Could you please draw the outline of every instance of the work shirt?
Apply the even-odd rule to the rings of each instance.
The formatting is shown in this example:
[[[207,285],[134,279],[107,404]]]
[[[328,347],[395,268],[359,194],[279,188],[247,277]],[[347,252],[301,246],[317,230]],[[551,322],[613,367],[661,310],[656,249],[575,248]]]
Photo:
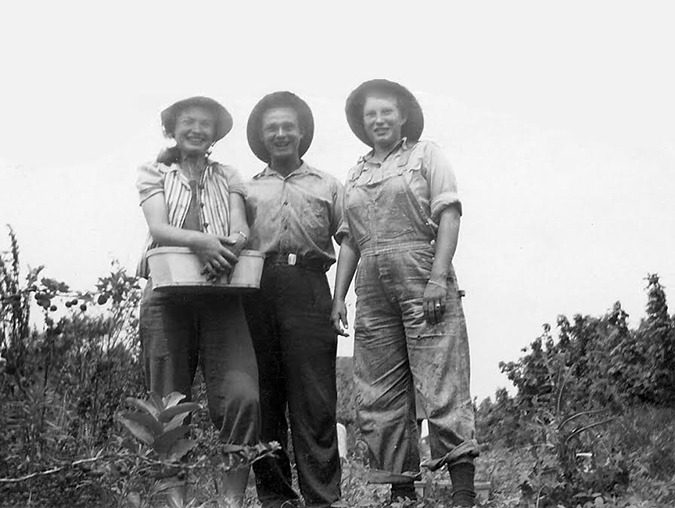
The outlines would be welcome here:
[[[345,191],[345,211],[349,208],[350,190],[356,187],[368,188],[377,186],[381,183],[396,176],[402,176],[406,187],[413,194],[421,214],[435,237],[437,232],[439,216],[443,210],[449,206],[456,206],[461,215],[462,207],[457,188],[456,176],[446,156],[438,145],[429,141],[410,141],[404,137],[392,150],[382,162],[371,162],[374,152],[372,151],[358,160],[357,165],[350,170]],[[345,220],[340,228],[340,234],[349,234],[349,227]],[[390,201],[392,206],[396,205],[395,195]]]
[[[337,234],[342,218],[343,188],[339,181],[330,175],[314,168],[303,162],[300,167],[285,177],[268,166],[247,183],[245,196],[247,216],[250,228],[250,248],[261,251],[266,254],[295,254],[302,258],[322,261],[330,266],[336,259],[332,236],[339,244],[344,233]]]
[[[156,194],[163,194],[167,208],[168,221],[171,226],[183,228],[190,208],[194,210],[193,195],[197,198],[199,224],[201,231],[221,236],[228,236],[230,215],[229,204],[229,193],[245,194],[244,183],[239,173],[234,167],[208,160],[194,193],[191,189],[190,182],[181,171],[178,163],[168,165],[157,162],[146,163],[139,167],[137,177],[137,186],[140,204]],[[149,272],[145,254],[150,249],[158,246],[149,233],[142,257],[137,269],[137,275],[147,278]]]

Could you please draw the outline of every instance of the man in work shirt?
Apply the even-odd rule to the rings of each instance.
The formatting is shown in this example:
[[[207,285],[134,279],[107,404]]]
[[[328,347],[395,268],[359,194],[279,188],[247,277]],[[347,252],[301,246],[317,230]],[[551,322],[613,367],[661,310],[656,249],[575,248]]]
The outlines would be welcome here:
[[[342,218],[342,186],[335,178],[310,166],[301,159],[311,144],[314,128],[312,112],[303,100],[290,92],[275,92],[262,98],[250,114],[247,128],[248,142],[255,155],[268,165],[247,184],[246,211],[251,230],[250,247],[266,254],[260,290],[245,299],[245,309],[259,365],[262,422],[261,441],[280,441],[284,451],[275,457],[255,462],[254,467],[258,496],[263,508],[291,507],[299,505],[299,497],[292,487],[291,467],[286,448],[288,439],[287,405],[300,489],[307,507],[328,507],[340,498],[340,469],[336,429],[336,377],[335,370],[337,337],[330,324],[331,296],[325,272],[336,259],[332,238],[336,233]]]

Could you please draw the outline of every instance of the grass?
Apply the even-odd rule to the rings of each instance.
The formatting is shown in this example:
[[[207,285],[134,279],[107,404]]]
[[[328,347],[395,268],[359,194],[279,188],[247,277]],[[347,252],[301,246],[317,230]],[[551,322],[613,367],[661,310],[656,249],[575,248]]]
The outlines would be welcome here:
[[[629,467],[630,481],[628,487],[610,492],[586,492],[585,496],[554,504],[548,503],[544,497],[539,502],[539,507],[571,508],[603,506],[609,508],[658,508],[675,506],[675,409],[634,408],[617,417],[615,422],[602,433],[598,449],[607,454],[622,455]],[[11,502],[0,502],[2,507],[123,506],[105,486],[100,468],[89,470],[73,470],[58,475],[30,480],[3,493],[12,493]],[[536,500],[522,501],[520,484],[531,474],[536,461],[528,447],[514,448],[485,446],[476,463],[476,482],[490,482],[491,490],[488,502],[480,505],[492,508],[537,508]],[[424,497],[414,503],[390,502],[388,486],[366,484],[367,468],[362,461],[363,452],[352,446],[349,458],[343,460],[342,488],[343,500],[353,507],[430,508],[450,507],[451,502],[448,473],[444,471],[434,473],[424,472],[423,480],[428,486]],[[191,473],[189,491],[196,501],[210,508],[219,508],[223,506],[219,501],[219,477],[213,471],[205,469]],[[253,475],[251,476],[247,490],[247,508],[260,508],[256,498]],[[153,502],[152,506],[161,506],[160,502]]]
[[[630,482],[627,488],[619,488],[609,492],[586,492],[573,499],[552,504],[542,497],[537,507],[570,508],[586,508],[603,506],[607,508],[672,508],[675,504],[675,409],[634,408],[617,417],[616,421],[603,432],[599,449],[605,448],[611,453],[623,455],[630,470]],[[514,448],[484,446],[480,456],[476,461],[476,481],[490,483],[490,496],[488,502],[479,505],[490,508],[537,508],[536,500],[522,500],[521,484],[531,473],[536,461],[528,447]],[[353,507],[430,508],[451,507],[449,476],[445,470],[433,473],[423,472],[423,480],[429,486],[424,497],[413,503],[393,502],[389,501],[389,486],[366,484],[367,469],[358,450],[352,447],[348,458],[343,460],[342,484],[343,500]],[[193,491],[199,492],[198,498],[203,502],[211,500],[210,507],[218,508],[212,479],[200,478],[193,487]],[[252,477],[247,492],[248,507],[258,508]]]

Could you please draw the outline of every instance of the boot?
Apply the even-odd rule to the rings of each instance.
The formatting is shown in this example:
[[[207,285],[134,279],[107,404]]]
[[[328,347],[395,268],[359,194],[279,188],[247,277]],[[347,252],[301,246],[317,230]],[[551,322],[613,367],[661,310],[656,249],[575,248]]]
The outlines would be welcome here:
[[[463,507],[474,507],[476,494],[474,484],[475,467],[472,463],[464,462],[451,465],[448,468],[450,474],[453,490],[452,497],[454,506]]]
[[[222,479],[225,506],[228,508],[240,508],[244,506],[244,497],[248,479],[250,467],[249,466],[230,470],[224,473]]]
[[[416,500],[417,498],[415,487],[413,482],[408,482],[404,483],[398,483],[392,484],[391,489],[391,500],[394,501],[400,498],[404,500]]]

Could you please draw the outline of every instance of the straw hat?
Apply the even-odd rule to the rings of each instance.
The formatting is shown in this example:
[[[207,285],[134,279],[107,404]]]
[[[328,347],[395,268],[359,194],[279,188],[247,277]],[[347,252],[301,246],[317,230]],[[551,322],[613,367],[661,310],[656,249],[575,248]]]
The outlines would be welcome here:
[[[214,114],[217,124],[214,142],[219,140],[229,133],[233,125],[233,121],[229,112],[219,103],[211,98],[200,96],[196,96],[178,101],[161,112],[161,119],[164,130],[167,135],[172,134],[175,128],[176,120],[179,113],[187,108],[195,106],[206,108]]]
[[[296,111],[298,118],[299,126],[303,133],[299,146],[299,157],[301,158],[307,151],[312,142],[314,131],[314,120],[311,110],[305,101],[291,92],[287,91],[277,91],[269,94],[263,97],[254,107],[249,117],[247,127],[247,135],[250,148],[257,157],[264,162],[270,163],[270,156],[261,138],[261,124],[263,114],[269,109],[281,107],[289,107]]]
[[[401,129],[401,136],[416,141],[420,139],[424,126],[424,118],[422,110],[416,98],[408,89],[397,83],[384,79],[373,79],[363,83],[350,94],[346,102],[345,111],[350,128],[359,139],[372,148],[373,142],[366,134],[363,124],[363,107],[368,94],[375,92],[390,94],[396,97],[403,114],[407,114],[407,120]]]

